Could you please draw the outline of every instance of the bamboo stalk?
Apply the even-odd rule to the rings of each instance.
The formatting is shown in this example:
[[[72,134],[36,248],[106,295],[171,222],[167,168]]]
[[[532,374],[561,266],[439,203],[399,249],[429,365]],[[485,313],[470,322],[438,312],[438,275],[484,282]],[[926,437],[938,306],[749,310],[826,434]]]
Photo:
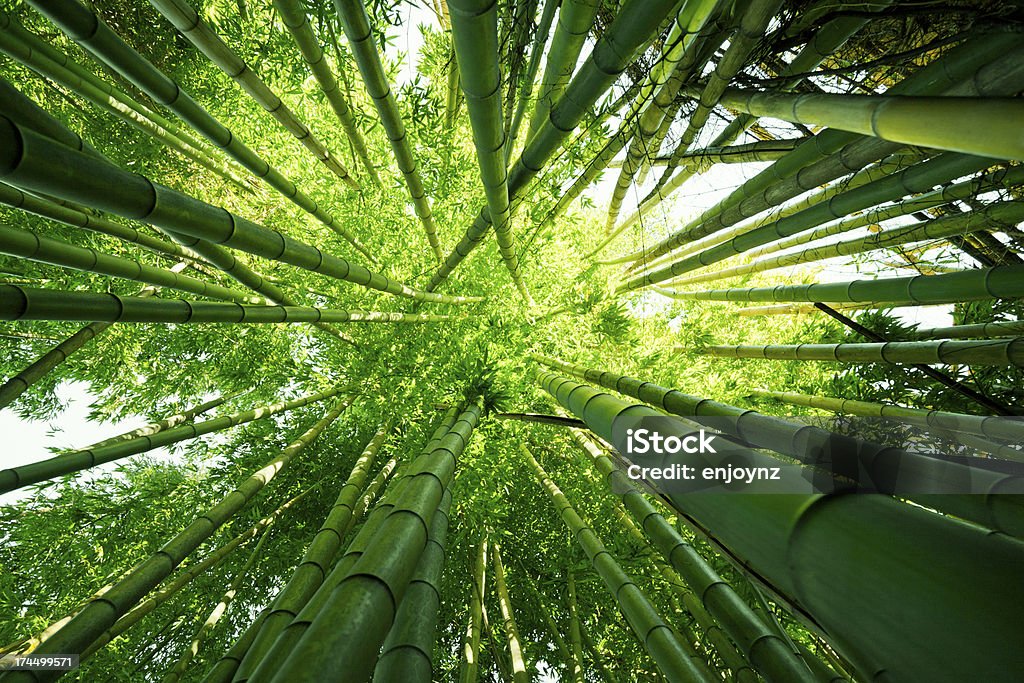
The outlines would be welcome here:
[[[321,89],[342,125],[351,144],[367,173],[376,185],[380,186],[379,176],[369,156],[365,141],[357,126],[352,110],[333,73],[317,40],[304,10],[296,0],[274,0],[274,5],[298,46],[303,59],[310,68]],[[339,63],[339,70],[344,67]]]
[[[248,170],[338,234],[372,262],[375,258],[358,239],[292,182],[253,151],[228,129],[205,110],[177,83],[161,72],[127,44],[91,10],[70,0],[32,0],[30,4],[69,36],[130,81],[155,101],[165,105],[198,132]]]
[[[156,225],[172,232],[230,247],[382,291],[427,301],[454,303],[473,301],[473,298],[453,297],[418,291],[348,261],[328,254],[315,247],[293,239],[226,211],[80,152],[0,117],[0,150],[4,151],[2,180],[25,189],[34,189],[75,201],[80,201],[95,208]],[[58,176],[53,170],[57,168],[64,169]]]
[[[337,395],[343,388],[337,387],[332,389],[303,396],[299,398],[238,412],[189,425],[183,425],[150,435],[138,437],[105,446],[69,451],[55,457],[16,467],[0,470],[0,494],[32,484],[69,474],[168,445],[288,411]]]
[[[478,679],[480,655],[481,622],[482,624],[484,598],[486,591],[486,574],[488,547],[487,537],[483,536],[478,542],[474,560],[470,599],[469,620],[463,646],[463,658],[461,662],[460,675],[459,679],[461,683],[475,683]]]
[[[352,189],[360,189],[359,183],[341,163],[281,99],[271,90],[250,65],[243,60],[205,23],[191,6],[182,0],[150,0],[150,4],[217,67],[234,81],[255,101],[269,113],[318,160]]]
[[[882,496],[841,495],[835,496],[809,495],[732,496],[668,494],[666,499],[684,518],[736,555],[776,594],[806,611],[829,636],[830,643],[862,673],[886,670],[892,676],[951,682],[983,672],[987,680],[1010,681],[1005,672],[1006,641],[985,637],[991,628],[1022,630],[1014,607],[1020,598],[1007,596],[1007,590],[1024,593],[1024,587],[1013,580],[1013,568],[1024,554],[1019,542],[981,528]],[[662,414],[594,391],[550,372],[537,377],[542,387],[604,439],[611,439],[611,421],[628,409],[632,417]],[[903,638],[910,623],[875,617],[887,613],[896,597],[921,638]]]
[[[369,19],[363,3],[356,0],[334,0],[335,6],[367,90],[377,109],[379,118],[391,144],[394,155],[431,248],[437,260],[442,261],[443,257],[430,206],[394,95],[391,90],[372,35]]]
[[[700,666],[686,651],[646,596],[622,569],[612,554],[608,551],[599,538],[573,508],[562,492],[526,447],[520,443],[520,451],[549,497],[566,526],[583,549],[643,646],[669,681],[673,683],[697,681],[707,683],[716,680],[706,665]]]

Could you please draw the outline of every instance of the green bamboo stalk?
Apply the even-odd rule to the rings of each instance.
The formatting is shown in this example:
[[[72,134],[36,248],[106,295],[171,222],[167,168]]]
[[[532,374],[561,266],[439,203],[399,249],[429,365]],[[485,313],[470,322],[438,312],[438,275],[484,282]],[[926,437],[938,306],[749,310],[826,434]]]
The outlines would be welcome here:
[[[139,568],[109,591],[100,599],[94,600],[37,649],[38,654],[73,652],[82,652],[87,648],[154,587],[169,575],[182,561],[255,496],[298,454],[333,422],[352,400],[344,397],[323,418],[289,445],[276,457],[250,476],[216,505],[205,512],[139,566]],[[58,671],[14,671],[3,675],[4,683],[16,683],[20,681],[40,683],[54,680],[62,673]]]
[[[379,539],[378,532],[383,522],[395,510],[396,505],[415,473],[410,466],[406,466],[400,475],[389,485],[386,495],[374,508],[342,556],[335,563],[330,573],[299,613],[279,636],[253,672],[251,677],[260,680],[267,680],[280,670],[285,660],[308,630],[314,618],[320,613],[328,599],[348,576],[354,565]],[[420,453],[433,452],[449,434],[459,416],[458,408],[451,408],[444,417]],[[468,424],[463,421],[454,437],[458,438]],[[232,680],[240,682],[246,679],[236,675]]]
[[[223,179],[233,183],[244,189],[249,189],[239,177],[227,166],[204,151],[191,146],[177,136],[155,122],[111,97],[102,90],[34,49],[27,43],[19,42],[15,35],[4,31],[0,31],[0,51],[31,69],[43,77],[57,82],[92,104],[137,128],[159,142],[201,165]],[[0,22],[4,21],[0,14]]]
[[[197,416],[205,413],[221,405],[235,396],[228,397],[220,396],[178,413],[174,414],[163,419],[113,437],[95,443],[77,450],[92,449],[110,445],[142,436],[149,436],[191,421]]]
[[[240,303],[260,303],[259,299],[249,294],[180,274],[167,269],[145,265],[137,261],[108,254],[91,248],[78,246],[45,236],[33,230],[24,230],[0,224],[0,253],[71,269],[141,282],[149,285],[179,290],[205,297]]]
[[[481,626],[484,598],[486,591],[486,574],[488,547],[487,536],[482,536],[476,547],[471,586],[469,620],[463,646],[463,658],[461,662],[460,675],[459,679],[461,683],[475,683],[478,679],[480,652]]]
[[[576,683],[584,683],[584,677],[582,645],[582,638],[577,608],[576,588],[574,574],[571,567],[567,567],[567,586],[570,623],[569,630],[569,638],[571,645],[571,656],[569,660],[571,682]]]
[[[515,110],[509,127],[508,140],[506,147],[506,166],[514,147],[527,107],[532,96],[536,78],[549,36],[554,17],[560,5],[560,0],[543,0],[544,7],[531,42],[530,59],[524,75]]]
[[[205,23],[191,6],[181,0],[150,0],[150,4],[203,54],[235,82],[255,101],[269,113],[316,158],[320,161],[333,173],[353,189],[360,189],[359,183],[340,162],[280,98],[271,90],[250,65],[242,59]]]
[[[158,239],[100,217],[90,215],[79,210],[28,194],[8,185],[0,183],[0,203],[72,226],[112,236],[137,245],[153,252],[177,258],[188,257],[187,252],[178,245]]]
[[[652,40],[660,24],[677,3],[672,0],[627,0],[614,21],[600,38],[583,66],[573,79],[541,128],[532,136],[509,175],[508,184],[509,200],[515,202],[551,156],[559,149],[603,92],[607,90],[643,46]],[[490,226],[488,211],[483,209],[440,268],[436,271],[426,289],[432,293],[482,240]]]
[[[521,640],[515,618],[511,600],[506,584],[504,567],[501,557],[499,543],[494,543],[492,556],[494,571],[495,589],[497,594],[507,642],[511,659],[512,675],[511,680],[515,683],[529,683],[530,679],[527,669],[527,664],[522,649]]]
[[[392,312],[352,311],[294,306],[260,306],[231,303],[157,299],[46,289],[35,289],[12,285],[0,285],[0,320],[94,320],[103,322],[224,323],[269,324],[288,322],[350,322],[355,323],[378,322],[415,323],[436,322],[451,319],[448,315],[410,314]]]
[[[658,292],[675,299],[686,300],[807,302],[871,302],[873,307],[891,307],[895,305],[929,305],[998,298],[1017,298],[1024,295],[1024,266],[998,266],[992,268],[968,270],[946,274],[865,280],[758,288],[744,288],[690,292],[680,292],[656,288]]]
[[[705,646],[709,653],[716,652],[727,668],[731,670],[731,679],[740,683],[757,683],[760,679],[745,657],[736,647],[685,582],[674,570],[665,563],[652,557],[651,562],[678,596],[686,610],[692,615],[705,641]],[[650,543],[628,513],[622,503],[618,502],[614,509],[617,520],[626,530],[641,550],[650,551]],[[687,637],[695,640],[699,639],[691,632],[695,629],[687,629]]]
[[[805,138],[790,138],[786,139],[763,140],[737,145],[717,147],[709,147],[682,155],[683,161],[698,160],[700,164],[695,172],[702,173],[715,164],[726,164],[774,161],[791,151],[799,144],[805,141]],[[658,156],[647,160],[652,166],[664,166],[668,164],[670,157]],[[615,166],[617,162],[613,162],[610,166]]]
[[[590,636],[583,620],[580,620],[580,627],[581,637],[585,646],[587,649],[593,663],[597,669],[600,676],[605,683],[616,683],[615,679],[609,672],[604,663],[596,645]]]
[[[939,189],[916,196],[891,205],[868,211],[858,216],[851,216],[806,233],[799,233],[789,238],[777,241],[747,252],[750,258],[759,257],[785,249],[863,227],[880,223],[889,219],[907,215],[958,200],[966,199],[994,189],[1017,185],[1024,183],[1024,167],[1015,167],[1008,169],[1002,169],[974,178],[945,186]]]
[[[376,541],[355,561],[345,578],[335,585],[289,654],[281,660],[272,681],[321,681],[328,672],[344,670],[354,679],[360,680],[370,675],[380,647],[394,622],[396,605],[400,603],[426,545],[426,535],[445,489],[453,478],[457,460],[479,420],[481,407],[474,405],[464,410],[451,429],[432,450],[423,452],[410,465],[411,471],[401,495],[396,499],[394,509],[384,518],[375,534]],[[254,676],[258,679],[262,676],[258,668]]]
[[[395,98],[391,90],[378,52],[374,42],[368,16],[363,3],[356,0],[334,0],[337,11],[368,93],[376,106],[381,123],[388,137],[399,168],[403,176],[418,216],[422,224],[432,251],[439,262],[444,260],[429,204],[417,166]]]
[[[887,418],[919,424],[956,433],[963,432],[980,435],[992,439],[1008,440],[1018,444],[1024,442],[1024,421],[1010,417],[979,416],[947,411],[930,410],[847,399],[815,396],[793,392],[768,391],[761,389],[751,389],[751,395],[764,398],[769,398],[790,404],[810,407],[837,412],[869,417]]]
[[[873,139],[865,139],[852,133],[827,129],[803,143],[792,152],[743,184],[723,200],[675,233],[649,248],[648,254],[665,253],[684,243],[727,228],[815,187],[862,168],[870,163],[902,149],[901,144]],[[1007,94],[1018,91],[1020,77],[1006,66],[1019,58],[1015,53],[1016,43],[1011,39],[992,35],[971,40],[909,76],[888,90],[888,94],[911,95],[958,95],[987,96]],[[741,123],[755,120],[751,118],[735,120]]]
[[[593,567],[603,581],[643,646],[669,682],[696,681],[708,683],[716,679],[706,667],[698,667],[646,596],[626,574],[598,537],[577,513],[561,491],[525,445],[520,444],[520,450],[553,503],[566,526],[586,553]]]
[[[465,96],[473,134],[481,180],[485,191],[489,216],[498,242],[501,257],[516,287],[529,308],[535,305],[522,277],[517,254],[515,237],[511,225],[507,177],[506,146],[512,143],[505,137],[502,114],[501,90],[502,76],[499,61],[499,49],[497,23],[497,0],[448,0],[456,55],[459,62],[460,82]]]
[[[247,560],[235,575],[221,599],[207,617],[189,645],[164,677],[161,683],[177,683],[187,672],[190,664],[221,619],[230,607],[247,576],[261,555],[265,543],[269,537],[269,528],[264,530],[259,540]]]
[[[418,291],[359,266],[201,201],[119,168],[110,163],[76,151],[0,116],[0,149],[3,153],[0,178],[23,189],[37,190],[75,201],[80,201],[94,208],[153,224],[172,232],[234,248],[381,291],[425,301],[452,303],[478,300],[471,297],[452,297]]]
[[[780,315],[794,315],[812,313],[818,314],[822,311],[813,304],[782,304],[778,305],[740,308],[732,311],[733,314],[743,316]],[[850,310],[887,309],[923,305],[912,302],[878,302],[832,303],[828,304],[835,310]],[[928,305],[940,305],[938,304],[924,304]]]
[[[721,100],[724,105],[756,116],[767,116],[793,122],[842,130],[905,144],[1003,159],[1024,160],[1024,144],[1018,123],[1024,115],[1024,103],[1014,98],[941,97],[869,95],[759,93],[729,87],[722,94]]]
[[[246,680],[273,644],[279,633],[287,627],[320,586],[327,575],[343,540],[358,518],[355,512],[364,484],[377,454],[387,439],[393,425],[389,422],[380,428],[357,459],[335,502],[290,578],[274,599],[234,675],[237,680]]]
[[[538,92],[538,98],[531,117],[526,138],[529,143],[546,122],[552,109],[562,97],[570,81],[575,70],[584,41],[594,23],[601,4],[598,0],[562,0],[555,29],[547,55],[543,77]]]
[[[1010,336],[1018,336],[1024,334],[1024,321],[998,321],[986,323],[929,328],[918,328],[909,334],[917,339],[968,338],[986,338]]]
[[[952,461],[940,460],[856,438],[843,436],[826,430],[687,394],[638,379],[590,369],[534,354],[538,362],[579,379],[595,383],[654,405],[668,413],[682,417],[699,416],[729,417],[721,428],[746,443],[792,457],[808,465],[817,465],[820,458],[830,459],[835,452],[857,453],[857,463],[870,463],[881,457],[888,463],[899,466],[903,482],[928,482],[928,490],[908,492],[904,497],[1015,536],[1024,536],[1018,504],[1012,496],[1000,501],[998,511],[977,496],[955,495],[963,492],[955,482],[976,481],[982,489],[990,491],[1006,490],[1015,486],[1015,478],[998,472],[980,471]],[[589,387],[580,389],[594,393]]]
[[[1024,558],[1024,547],[1020,541],[883,496],[843,495],[811,495],[729,496],[668,494],[667,501],[688,520],[737,557],[778,595],[813,617],[840,653],[867,679],[884,670],[889,677],[951,682],[983,676],[985,680],[1012,681],[1004,666],[1007,640],[987,637],[993,628],[1015,635],[1022,630],[1015,606],[1024,596],[1024,587],[1014,580],[1014,566]],[[552,373],[543,373],[537,381],[601,437],[610,441],[612,421],[627,409],[632,417],[664,415],[602,394]],[[878,614],[888,614],[896,600],[906,620],[877,619]],[[912,628],[918,637],[906,639],[907,628]]]
[[[342,125],[351,144],[367,173],[376,185],[380,185],[379,175],[370,158],[365,141],[357,125],[351,108],[334,75],[314,34],[303,7],[295,0],[274,0],[274,5],[298,46],[303,59],[310,68],[321,89]],[[344,68],[339,64],[338,69]]]
[[[65,126],[11,84],[5,78],[0,77],[0,104],[4,113],[12,119],[52,137],[59,138],[65,136]],[[67,143],[79,150],[94,155],[99,155],[99,152],[79,136],[66,136]],[[7,33],[0,31],[0,49],[4,46],[9,38]]]
[[[6,380],[0,388],[0,409],[8,406],[33,385],[82,348],[91,340],[104,333],[111,324],[106,322],[92,322],[60,342],[23,370]],[[136,298],[142,300],[152,296],[157,292],[154,287],[146,287],[136,293]],[[172,274],[184,269],[185,264],[178,264],[171,268]]]
[[[374,257],[350,232],[303,192],[297,186],[255,153],[204,109],[177,83],[158,70],[148,61],[128,45],[93,12],[71,0],[32,0],[31,5],[69,36],[131,82],[155,101],[161,103],[183,119],[198,132],[248,170],[341,236],[373,263]]]
[[[68,451],[59,456],[16,467],[0,470],[0,494],[31,484],[48,480],[65,474],[69,474],[161,447],[288,411],[337,395],[343,388],[337,387],[326,391],[311,394],[289,401],[272,404],[215,418],[194,424],[180,426],[152,435],[143,436],[102,447]]]
[[[793,656],[787,645],[778,638],[761,618],[753,612],[734,590],[718,573],[675,529],[653,506],[615,464],[610,457],[580,430],[571,430],[570,434],[643,530],[647,536],[669,564],[699,596],[702,607],[718,621],[726,632],[741,648],[746,659],[769,681],[809,681],[808,674],[801,662]]]
[[[213,148],[195,139],[189,131],[163,116],[158,112],[140,103],[119,89],[98,77],[73,60],[68,55],[24,28],[15,18],[0,11],[0,28],[12,39],[25,45],[37,56],[49,60],[105,95],[105,99],[117,110],[130,110],[141,120],[146,120],[165,130],[217,166],[223,166],[229,170],[231,176],[237,179],[237,175],[231,170],[229,165],[218,159]]]
[[[373,674],[373,683],[430,683],[434,679],[433,654],[437,632],[438,613],[441,603],[441,577],[444,565],[445,545],[449,524],[449,512],[451,501],[450,487],[445,492],[438,510],[432,521],[425,550],[395,617],[395,622],[384,643]]]
[[[705,274],[692,276],[670,282],[671,286],[690,285],[702,282],[715,281],[755,272],[761,272],[881,249],[888,249],[910,243],[943,239],[980,230],[996,229],[1024,220],[1024,202],[1009,201],[991,204],[978,211],[966,212],[879,231],[857,239],[837,241],[790,254],[786,254],[739,265]]]
[[[264,622],[270,615],[271,605],[262,610],[226,652],[205,675],[202,683],[230,683],[236,676],[243,659],[247,656],[262,628]],[[397,459],[393,456],[380,470],[367,487],[356,505],[346,525],[339,533],[339,545],[363,516],[376,499],[382,487],[387,483],[397,464]],[[331,563],[325,555],[315,559],[325,567]]]
[[[657,283],[707,266],[766,243],[814,228],[824,223],[905,195],[926,191],[938,184],[984,169],[990,165],[990,161],[980,157],[966,156],[954,153],[946,153],[928,161],[922,162],[898,172],[836,195],[829,201],[816,204],[791,215],[785,216],[737,236],[727,241],[676,261],[668,266],[633,277],[620,285],[617,291],[623,292]]]

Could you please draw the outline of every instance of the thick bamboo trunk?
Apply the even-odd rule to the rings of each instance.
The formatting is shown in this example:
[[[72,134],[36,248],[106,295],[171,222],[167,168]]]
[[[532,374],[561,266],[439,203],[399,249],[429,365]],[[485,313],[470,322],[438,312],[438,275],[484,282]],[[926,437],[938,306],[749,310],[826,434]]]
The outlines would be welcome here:
[[[34,0],[32,6],[73,39],[156,101],[164,105],[184,120],[194,129],[252,173],[342,237],[373,263],[373,256],[359,240],[291,181],[270,165],[204,109],[177,83],[161,72],[127,44],[91,10],[70,0]]]
[[[446,489],[454,476],[457,460],[480,419],[481,407],[474,405],[463,411],[448,433],[429,451],[425,449],[410,466],[410,474],[392,512],[383,518],[368,548],[355,561],[318,608],[316,616],[307,622],[301,614],[291,625],[308,624],[288,655],[277,661],[276,674],[266,680],[296,682],[324,680],[325,676],[343,669],[354,679],[362,680],[372,672],[377,653],[394,622],[396,604],[400,604],[427,543],[426,535]],[[257,669],[253,678],[262,679],[261,669]],[[357,536],[356,542],[366,543],[368,539]],[[271,661],[272,651],[264,659],[264,663]]]
[[[830,643],[866,677],[885,669],[893,678],[950,682],[975,679],[980,673],[987,681],[1014,681],[1003,664],[1009,652],[1006,639],[993,640],[986,635],[994,628],[1016,634],[1022,630],[1015,606],[1024,598],[1024,587],[1014,579],[1015,566],[1024,559],[1024,549],[1017,540],[883,496],[849,495],[830,496],[798,495],[668,495],[667,499],[687,520],[737,557],[778,595],[807,612],[829,635]],[[661,415],[546,372],[538,380],[567,409],[583,419],[601,437],[610,441],[612,421],[627,409],[632,417]],[[905,620],[880,619],[876,616],[890,613],[897,595]],[[905,639],[906,628],[912,628],[921,638]]]
[[[0,116],[0,150],[4,151],[2,181],[21,187],[54,194],[63,199],[83,202],[91,207],[158,226],[172,232],[244,251],[381,291],[426,301],[454,303],[459,298],[418,291],[367,269],[216,207],[119,168],[108,162],[74,150]]]

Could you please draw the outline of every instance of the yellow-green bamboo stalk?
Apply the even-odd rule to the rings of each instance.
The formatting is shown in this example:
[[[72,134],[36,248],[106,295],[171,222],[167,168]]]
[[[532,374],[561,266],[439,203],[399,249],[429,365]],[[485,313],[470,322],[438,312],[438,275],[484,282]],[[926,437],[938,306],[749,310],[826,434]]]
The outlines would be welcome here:
[[[529,683],[530,677],[527,671],[527,664],[523,654],[521,642],[514,614],[511,600],[506,584],[504,567],[501,557],[499,543],[494,543],[492,555],[494,570],[495,587],[497,594],[512,665],[512,683]]]

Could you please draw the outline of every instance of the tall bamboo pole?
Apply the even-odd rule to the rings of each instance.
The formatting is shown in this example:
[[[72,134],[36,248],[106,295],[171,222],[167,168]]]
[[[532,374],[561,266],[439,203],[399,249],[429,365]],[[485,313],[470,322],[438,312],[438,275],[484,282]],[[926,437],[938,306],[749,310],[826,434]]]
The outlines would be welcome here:
[[[66,452],[56,457],[28,464],[0,470],[0,493],[9,491],[63,475],[69,474],[161,447],[299,408],[339,394],[344,387],[336,387],[328,390],[309,394],[293,400],[275,403],[189,425],[183,425],[151,435],[142,436],[104,446]]]
[[[269,113],[317,159],[351,188],[358,190],[360,186],[358,182],[331,152],[265,82],[254,69],[236,54],[200,17],[190,5],[182,0],[150,0],[150,4],[215,65],[239,85],[249,96]]]
[[[481,626],[483,611],[484,598],[486,591],[486,574],[488,550],[488,541],[486,536],[482,536],[479,540],[474,555],[474,559],[470,598],[469,619],[463,645],[463,658],[461,664],[459,679],[461,683],[475,683],[478,679],[480,652]]]
[[[392,92],[372,34],[368,16],[363,3],[357,0],[334,0],[335,6],[367,90],[377,109],[378,115],[390,142],[398,165],[431,248],[438,261],[442,261],[443,257],[430,206],[395,98]]]
[[[513,683],[529,683],[531,678],[527,670],[527,664],[522,649],[521,641],[512,606],[511,598],[506,585],[504,565],[501,558],[500,545],[495,543],[492,549],[492,557],[494,569],[495,590],[497,594],[511,660]]]
[[[177,114],[197,131],[251,172],[337,233],[373,263],[374,257],[358,239],[292,182],[254,152],[191,98],[181,86],[161,72],[127,44],[104,22],[95,13],[71,0],[32,0],[31,5],[73,39],[130,81],[154,100],[166,106]]]
[[[379,274],[236,215],[117,167],[110,163],[77,151],[0,116],[0,149],[2,153],[0,178],[23,189],[32,189],[83,203],[95,208],[156,225],[172,232],[230,247],[382,291],[427,301],[452,303],[460,299],[432,293],[419,292]]]

